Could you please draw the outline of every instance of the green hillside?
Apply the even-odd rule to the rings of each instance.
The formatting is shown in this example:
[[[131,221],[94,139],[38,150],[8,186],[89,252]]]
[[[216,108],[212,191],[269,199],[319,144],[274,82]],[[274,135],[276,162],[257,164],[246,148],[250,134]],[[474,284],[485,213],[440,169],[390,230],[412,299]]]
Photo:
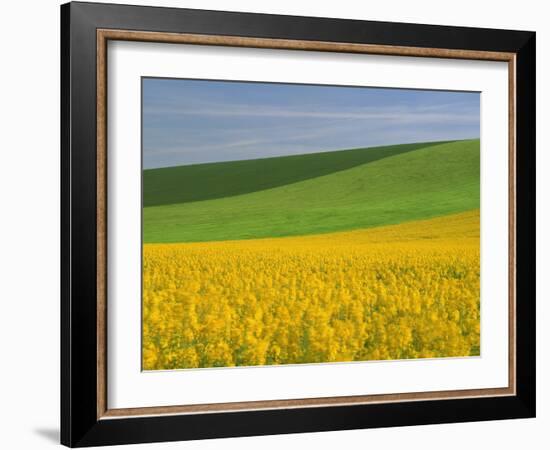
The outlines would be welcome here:
[[[143,242],[178,242],[240,239],[311,234],[370,227],[421,219],[479,208],[479,139],[431,145],[380,158],[344,170],[268,189],[260,182],[261,190],[240,195],[186,203],[146,207],[143,211]],[[332,152],[331,158],[337,160],[338,152]],[[147,192],[149,188],[146,180],[143,187]],[[249,180],[241,184],[253,185]],[[223,163],[229,168],[233,163]],[[288,162],[291,158],[279,158]]]
[[[144,170],[143,175],[143,207],[199,201],[232,196],[268,189],[314,178],[350,168],[386,157],[411,151],[431,145],[439,144],[442,142],[431,142],[346,150],[290,156],[182,166]]]

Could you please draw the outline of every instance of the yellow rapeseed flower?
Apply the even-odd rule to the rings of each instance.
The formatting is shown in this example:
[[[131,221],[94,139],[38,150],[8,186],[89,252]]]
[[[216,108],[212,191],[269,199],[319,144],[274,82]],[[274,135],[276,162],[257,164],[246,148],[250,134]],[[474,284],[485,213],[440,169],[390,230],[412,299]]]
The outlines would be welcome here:
[[[479,355],[480,286],[479,245],[479,210],[430,220],[380,228],[310,236],[221,242],[144,245],[143,302],[143,367],[147,370],[205,367],[263,365]]]

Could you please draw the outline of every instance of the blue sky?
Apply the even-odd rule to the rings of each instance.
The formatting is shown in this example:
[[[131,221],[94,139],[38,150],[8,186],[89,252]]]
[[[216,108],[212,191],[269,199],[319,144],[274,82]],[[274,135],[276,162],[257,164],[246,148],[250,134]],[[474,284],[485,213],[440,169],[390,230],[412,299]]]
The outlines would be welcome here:
[[[194,80],[143,78],[143,165],[145,169],[210,162],[249,159],[402,143],[477,138],[480,132],[480,93],[375,88]]]

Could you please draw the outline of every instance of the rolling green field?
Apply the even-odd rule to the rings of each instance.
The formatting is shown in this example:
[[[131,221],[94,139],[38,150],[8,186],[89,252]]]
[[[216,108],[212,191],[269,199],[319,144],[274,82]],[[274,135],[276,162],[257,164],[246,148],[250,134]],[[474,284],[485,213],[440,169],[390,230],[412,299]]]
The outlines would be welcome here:
[[[143,242],[191,242],[305,235],[386,225],[450,214],[479,208],[479,139],[441,143],[413,144],[252,160],[145,170],[143,174],[144,185]]]
[[[432,142],[345,150],[289,156],[181,166],[144,170],[143,175],[144,190],[143,195],[144,207],[199,201],[232,196],[268,189],[314,178],[350,168],[386,157],[400,154],[436,144]]]

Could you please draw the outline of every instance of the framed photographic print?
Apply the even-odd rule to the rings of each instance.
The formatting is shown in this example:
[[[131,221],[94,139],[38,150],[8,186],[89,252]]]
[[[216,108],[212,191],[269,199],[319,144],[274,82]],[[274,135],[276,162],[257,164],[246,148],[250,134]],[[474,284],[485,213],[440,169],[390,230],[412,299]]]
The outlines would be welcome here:
[[[61,441],[70,447],[531,417],[535,416],[535,34],[531,32],[71,2],[61,7],[62,100],[62,194]]]

